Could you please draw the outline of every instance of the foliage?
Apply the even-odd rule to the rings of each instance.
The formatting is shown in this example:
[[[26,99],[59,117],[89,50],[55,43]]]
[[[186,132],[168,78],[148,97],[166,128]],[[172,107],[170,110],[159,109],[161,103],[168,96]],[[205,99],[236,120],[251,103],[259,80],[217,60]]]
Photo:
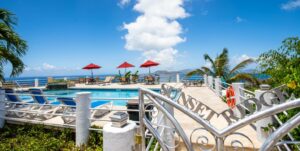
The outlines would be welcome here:
[[[138,70],[133,74],[132,75],[132,80],[133,82],[137,82],[139,77],[139,71]]]
[[[13,26],[16,25],[16,17],[12,13],[7,10],[3,9],[0,9],[0,80],[2,81],[4,80],[4,76],[3,69],[4,65],[9,62],[12,66],[12,71],[10,75],[11,76],[16,76],[20,74],[24,70],[25,66],[21,59],[21,57],[25,54],[27,50],[27,46],[26,42],[22,39],[21,39],[19,35],[14,31]]]
[[[298,98],[300,95],[300,39],[297,37],[291,37],[293,38],[288,38],[283,41],[281,46],[277,49],[273,49],[260,55],[258,62],[263,73],[265,73],[271,76],[270,81],[269,79],[268,84],[272,85],[273,87],[285,84],[289,87],[289,92],[294,93]]]
[[[283,41],[281,46],[277,49],[273,49],[266,52],[260,55],[258,62],[260,65],[260,69],[262,72],[271,76],[270,80],[266,81],[269,84],[274,87],[284,84],[286,84],[288,87],[287,91],[294,94],[296,97],[300,97],[300,39],[297,37],[291,37],[293,38],[288,38]],[[300,112],[300,108],[287,111],[288,115],[282,113],[278,114],[279,119],[284,122],[288,120],[299,112]],[[300,126],[296,127],[291,133],[296,140],[300,140]]]
[[[125,73],[125,79],[130,79],[131,73],[131,71],[129,71]]]
[[[228,83],[230,83],[236,81],[245,80],[250,82],[254,84],[258,84],[257,80],[253,75],[246,73],[241,72],[241,70],[245,68],[249,64],[254,62],[254,60],[250,58],[245,60],[241,62],[231,69],[230,68],[229,62],[228,51],[225,47],[222,53],[215,58],[214,60],[207,54],[204,55],[204,59],[210,63],[211,67],[202,66],[201,69],[197,69],[188,73],[187,76],[198,75],[209,74],[207,75],[217,76],[221,77],[221,79]]]
[[[68,150],[80,150],[80,148],[75,147],[75,134],[72,129],[59,129],[51,128],[53,129],[47,128],[47,129],[42,125],[18,125],[6,124],[4,128],[0,130],[0,151],[8,151],[12,150],[19,151],[27,150],[36,151],[43,151],[54,150],[52,151],[61,150],[63,151]],[[103,145],[103,140],[102,133],[91,132],[89,137],[89,141],[87,146],[83,146],[84,150],[91,150],[102,151]]]

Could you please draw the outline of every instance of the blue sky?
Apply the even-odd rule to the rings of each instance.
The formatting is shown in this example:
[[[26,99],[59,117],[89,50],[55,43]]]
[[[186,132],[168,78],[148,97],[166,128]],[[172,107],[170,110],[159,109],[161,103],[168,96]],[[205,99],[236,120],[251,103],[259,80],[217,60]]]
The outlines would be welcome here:
[[[94,72],[98,74],[117,73],[116,67],[124,61],[128,61],[137,67],[147,59],[158,60],[162,65],[156,68],[169,70],[192,69],[206,64],[202,54],[207,53],[214,57],[221,52],[224,47],[228,48],[233,64],[248,57],[256,57],[260,54],[270,49],[279,47],[282,40],[288,37],[300,35],[300,0],[182,0],[120,0],[45,0],[41,1],[35,0],[1,0],[0,7],[12,11],[18,18],[18,24],[15,28],[22,38],[28,42],[29,47],[27,55],[23,59],[27,67],[22,76],[70,75],[89,74],[89,72],[79,69],[85,65],[92,62],[104,67]],[[10,69],[9,64],[4,71],[9,76]],[[147,72],[147,69],[132,68],[143,72]]]

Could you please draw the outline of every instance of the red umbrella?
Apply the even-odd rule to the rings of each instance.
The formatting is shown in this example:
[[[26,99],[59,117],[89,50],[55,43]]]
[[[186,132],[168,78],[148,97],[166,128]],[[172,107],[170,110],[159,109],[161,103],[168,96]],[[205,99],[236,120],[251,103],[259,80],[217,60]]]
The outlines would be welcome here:
[[[147,61],[140,66],[142,68],[147,68],[148,66],[149,70],[149,75],[150,73],[150,67],[153,66],[158,66],[159,64],[159,63],[149,60]]]
[[[125,74],[126,72],[126,68],[134,67],[135,66],[131,64],[125,61],[125,62],[118,66],[117,68],[125,68]]]
[[[93,69],[98,69],[102,67],[100,66],[92,63],[82,68],[83,69],[87,70],[91,70],[91,73],[93,79]]]

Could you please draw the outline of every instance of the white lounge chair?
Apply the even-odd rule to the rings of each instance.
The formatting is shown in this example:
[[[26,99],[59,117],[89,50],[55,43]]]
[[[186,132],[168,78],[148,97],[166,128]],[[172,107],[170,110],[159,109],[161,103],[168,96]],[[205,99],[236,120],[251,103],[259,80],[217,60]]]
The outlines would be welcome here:
[[[113,108],[112,107],[112,103],[109,101],[95,101],[91,103],[91,108],[96,109],[98,110],[95,110],[91,111],[91,117],[94,118],[94,117],[99,118],[105,115],[111,111],[109,109]],[[75,115],[76,111],[76,100],[75,102],[74,98],[66,97],[58,97],[57,100],[58,100],[63,104],[68,106],[69,107],[64,106],[64,113],[62,114],[69,115]],[[70,123],[74,121],[75,121],[75,118],[73,117],[64,116],[66,117],[62,117],[65,123]],[[103,108],[103,110],[100,109]]]
[[[114,78],[113,76],[106,76],[104,80],[99,82],[100,85],[104,86],[109,84],[112,83],[112,82]]]
[[[6,108],[9,110],[15,110],[17,111],[8,112],[8,115],[14,115],[20,118],[25,117],[23,116],[27,115],[26,111],[28,111],[30,110],[32,106],[32,105],[30,104],[35,102],[31,99],[32,100],[26,100],[26,101],[21,99],[16,93],[14,89],[10,88],[6,88],[5,90],[4,88],[6,98],[8,102],[12,102],[7,104]],[[24,111],[25,111],[25,112],[21,112]]]
[[[41,89],[29,89],[29,91],[32,95],[32,97],[35,103],[36,103],[34,107],[32,107],[32,110],[36,112],[36,116],[37,116],[43,119],[49,119],[54,117],[54,114],[60,112],[58,111],[62,111],[62,107],[60,106],[60,102],[50,102],[45,96],[45,95]]]

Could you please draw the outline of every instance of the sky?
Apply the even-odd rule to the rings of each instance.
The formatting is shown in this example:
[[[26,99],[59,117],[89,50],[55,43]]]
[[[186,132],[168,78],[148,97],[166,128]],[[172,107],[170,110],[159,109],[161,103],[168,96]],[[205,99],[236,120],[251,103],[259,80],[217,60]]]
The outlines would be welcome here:
[[[111,74],[118,73],[117,66],[126,60],[136,66],[132,71],[138,70],[142,73],[149,70],[139,68],[140,64],[149,59],[159,62],[161,65],[152,70],[169,70],[194,69],[207,64],[202,57],[206,53],[213,57],[221,53],[223,48],[228,48],[232,66],[244,59],[251,58],[256,58],[262,53],[279,47],[283,39],[300,35],[300,0],[170,0],[42,0],[0,0],[0,8],[8,9],[15,14],[18,19],[18,25],[14,28],[22,38],[26,40],[29,47],[27,54],[22,58],[27,67],[20,76],[80,75],[90,73],[80,68],[90,63],[94,63],[103,67],[99,70],[95,70],[95,74]],[[5,75],[9,76],[11,69],[9,63],[5,68]]]

